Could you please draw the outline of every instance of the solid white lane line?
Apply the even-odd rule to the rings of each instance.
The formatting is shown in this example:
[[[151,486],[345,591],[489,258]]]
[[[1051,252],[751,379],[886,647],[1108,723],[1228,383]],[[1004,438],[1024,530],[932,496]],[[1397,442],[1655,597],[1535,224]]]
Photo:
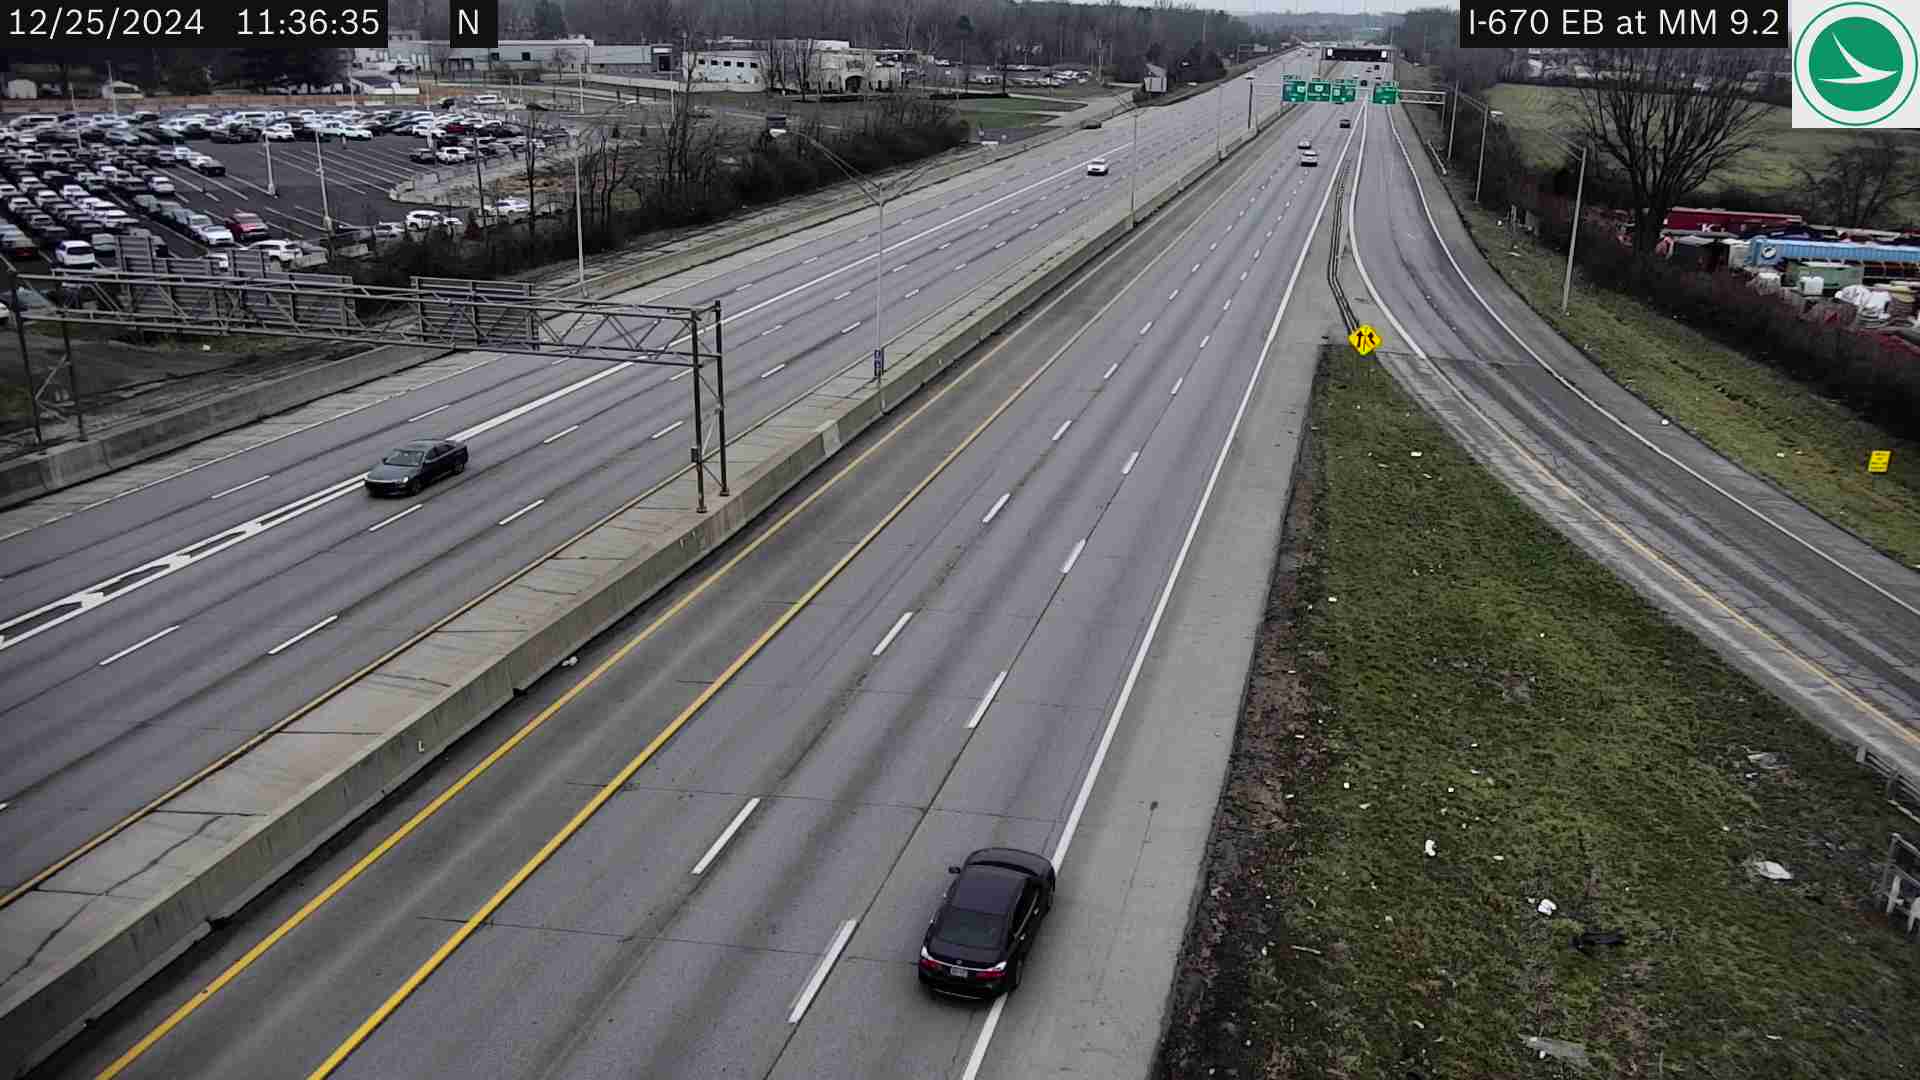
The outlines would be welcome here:
[[[527,513],[542,505],[546,500],[542,498],[531,503],[498,522],[499,526],[505,526]]]
[[[982,525],[989,524],[1009,500],[1011,492],[1001,494],[981,521]]]
[[[1174,396],[1178,394],[1184,382],[1184,377],[1177,379],[1170,392],[1170,396]]]
[[[1109,380],[1117,370],[1119,364],[1115,361],[1105,372],[1102,377],[1103,381]]]
[[[1134,451],[1129,456],[1123,467],[1122,472],[1123,476],[1130,474],[1140,455],[1140,451]]]
[[[1009,671],[1001,670],[982,698],[965,726],[970,730],[975,728],[984,716],[1007,677]]]
[[[849,333],[858,328],[863,324],[859,321],[857,321],[843,329],[840,333],[843,335]]]
[[[759,378],[763,380],[777,373],[785,368],[787,364],[783,362],[769,369],[761,374]]]
[[[693,868],[691,873],[696,876],[703,874],[741,827],[760,802],[760,797],[754,797],[747,802]]]
[[[430,410],[409,418],[406,422],[411,423],[427,418],[452,407],[451,403]]]
[[[691,374],[691,368],[687,368],[668,378],[667,382],[674,382]]]
[[[1060,573],[1064,575],[1069,574],[1086,545],[1086,539],[1082,537],[1075,545],[1062,566]]]
[[[872,651],[872,656],[876,657],[881,656],[913,616],[915,611],[910,610],[903,613]]]
[[[209,500],[218,499],[229,494],[239,491],[270,478],[271,474],[267,474],[223,490],[210,496]]]
[[[676,420],[676,421],[650,436],[649,441],[656,440],[670,433],[684,425],[685,420]]]
[[[858,919],[848,919],[842,924],[827,951],[822,957],[789,1013],[788,1020],[789,1024],[798,1024],[811,1002],[823,985],[832,967],[850,939],[857,924]]]
[[[1074,422],[1070,419],[1062,423],[1053,435],[1050,441],[1056,442],[1063,436]]]
[[[334,614],[268,650],[266,655],[271,656],[276,655],[322,629],[338,619],[340,615]]]
[[[547,445],[557,441],[565,437],[578,429],[580,425],[575,424],[561,430],[553,434],[542,440],[542,445]]]
[[[424,504],[416,504],[411,507],[392,515],[369,527],[366,531],[371,532],[377,531],[423,508]]]
[[[105,667],[139,649],[164,637],[178,629],[181,624],[175,624],[149,636],[136,643],[117,652],[98,662],[97,667]]]

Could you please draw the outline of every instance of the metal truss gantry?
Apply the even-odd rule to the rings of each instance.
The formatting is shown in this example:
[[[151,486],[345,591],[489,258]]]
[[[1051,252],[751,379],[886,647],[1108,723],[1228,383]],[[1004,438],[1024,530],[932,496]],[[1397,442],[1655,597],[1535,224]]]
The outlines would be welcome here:
[[[120,270],[21,275],[17,282],[48,301],[24,307],[22,322],[61,324],[64,349],[62,364],[72,375],[73,353],[69,327],[88,326],[189,335],[251,335],[385,346],[452,348],[682,368],[692,375],[692,464],[696,474],[696,512],[706,513],[708,476],[717,480],[719,497],[729,496],[721,307],[719,302],[693,307],[582,299],[522,283],[415,277],[407,287],[367,286],[339,276],[283,273],[261,252],[235,252],[224,269],[205,259],[154,260],[129,252]]]

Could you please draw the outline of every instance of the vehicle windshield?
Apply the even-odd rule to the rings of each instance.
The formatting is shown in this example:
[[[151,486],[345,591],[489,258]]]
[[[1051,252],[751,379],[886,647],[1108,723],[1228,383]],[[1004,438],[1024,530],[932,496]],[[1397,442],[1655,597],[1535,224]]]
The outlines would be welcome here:
[[[1003,919],[997,915],[953,907],[944,910],[934,935],[940,941],[964,947],[988,949],[998,947]]]
[[[424,452],[416,450],[403,449],[390,452],[383,460],[383,464],[409,466],[421,464],[424,460]]]

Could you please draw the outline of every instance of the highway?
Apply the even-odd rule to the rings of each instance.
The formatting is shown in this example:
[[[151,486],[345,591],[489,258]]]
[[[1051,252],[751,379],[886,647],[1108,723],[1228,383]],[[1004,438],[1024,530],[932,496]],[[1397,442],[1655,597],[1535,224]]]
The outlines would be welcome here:
[[[1382,324],[1383,360],[1456,429],[1464,443],[1625,578],[1685,617],[1704,638],[1796,705],[1842,734],[1909,762],[1920,759],[1920,652],[1920,577],[1721,457],[1606,378],[1499,281],[1461,230],[1423,157],[1424,187],[1416,184],[1411,156],[1423,153],[1405,118],[1393,110],[1366,110],[1364,167],[1350,216],[1368,285],[1400,325]],[[1436,207],[1431,220],[1422,197]]]
[[[124,815],[681,466],[690,443],[688,385],[656,367],[474,353],[468,371],[392,400],[5,539],[0,546],[6,600],[0,626],[0,800],[10,804],[0,881],[11,888]],[[1130,121],[1083,132],[904,199],[889,209],[883,282],[889,335],[925,318],[1128,195],[1128,169],[1151,169],[1205,148],[1215,119],[1244,124],[1246,88],[1238,83],[1178,105],[1142,113],[1137,161],[1129,160]],[[860,214],[813,242],[735,257],[697,274],[694,287],[642,289],[644,300],[673,303],[725,302],[729,433],[738,433],[850,363],[865,363],[873,319],[871,215]],[[408,438],[448,433],[470,441],[474,463],[464,476],[405,503],[369,500],[351,482],[386,450]],[[1083,163],[1101,153],[1115,161],[1111,176],[1086,177]]]
[[[1116,931],[1143,866],[1152,813],[1095,784],[1111,739],[1110,773],[1192,790],[1201,842],[1214,790],[1183,775],[1182,743],[1226,744],[1157,717],[1113,740],[1172,586],[1257,383],[1284,381],[1304,400],[1313,349],[1271,350],[1349,136],[1335,122],[1348,108],[1302,108],[994,346],[971,368],[849,447],[852,474],[788,497],[818,499],[756,548],[676,613],[680,583],[450,751],[443,760],[87,1032],[42,1072],[88,1076],[120,1059],[126,1076],[264,1077],[336,1066],[338,1076],[1015,1076],[1034,1060],[1082,1061],[1124,1021],[1131,1052],[1151,1053],[1172,956],[1129,956]],[[78,618],[0,655],[20,677],[87,642],[91,649],[35,694],[43,702],[81,693],[100,657],[191,607],[209,615],[106,668],[117,689],[86,688],[96,710],[146,679],[175,687],[153,723],[116,725],[116,747],[183,715],[266,715],[335,675],[315,669],[393,639],[409,614],[538,548],[501,543],[499,519],[543,494],[550,502],[518,521],[557,537],[685,452],[649,456],[650,435],[685,407],[637,368],[475,439],[475,469],[369,539],[366,530],[403,507],[344,497],[200,575],[189,568],[137,593],[155,620]],[[958,856],[985,844],[1023,845],[1063,862],[1063,891],[1024,989],[1003,1009],[956,1005],[919,993],[912,971],[920,933]],[[902,234],[1020,195],[903,248],[900,290],[941,288],[959,262],[997,264],[993,244],[1104,187],[1078,174],[1090,146],[1112,153],[1111,126],[902,227]],[[757,383],[770,362],[802,366],[796,384],[846,361],[830,335],[860,307],[851,280],[743,319],[730,373],[748,415],[794,392]],[[285,447],[214,477],[181,478],[204,497],[285,463],[299,479],[223,514],[227,523],[339,478],[406,423],[368,416],[363,436],[325,450]],[[499,359],[476,371],[480,380],[390,411],[450,408],[437,429],[456,430],[581,377]],[[197,501],[160,514],[111,504],[129,522],[97,545],[126,559],[212,534]],[[770,262],[717,284],[783,292],[823,269]],[[264,649],[364,592],[348,627],[327,627],[270,665]],[[751,346],[770,319],[811,348]],[[1199,137],[1177,115],[1155,120],[1163,147]],[[1178,911],[1159,933],[1177,947],[1190,880],[1171,881]],[[63,575],[36,595],[72,591],[86,569],[48,559]],[[1081,1025],[1038,1022],[1067,999],[1082,1001]],[[564,844],[549,844],[599,791],[605,798]],[[297,929],[255,950],[290,914],[318,900]],[[457,775],[487,766],[450,802],[432,802]],[[1297,165],[1298,138],[1321,147],[1322,168]],[[767,636],[782,612],[804,599],[790,626]],[[514,731],[542,725],[494,759]],[[193,996],[241,960],[209,997]]]

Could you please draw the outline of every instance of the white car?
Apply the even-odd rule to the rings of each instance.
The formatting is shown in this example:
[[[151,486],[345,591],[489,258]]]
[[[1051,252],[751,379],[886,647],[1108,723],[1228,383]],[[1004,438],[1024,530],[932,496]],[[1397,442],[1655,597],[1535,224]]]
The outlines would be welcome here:
[[[530,202],[522,197],[508,197],[497,200],[494,206],[495,212],[501,214],[526,214],[530,209]]]
[[[175,186],[169,178],[159,174],[153,174],[145,177],[145,184],[149,192],[155,195],[170,195],[176,192]]]
[[[464,147],[449,147],[436,150],[435,157],[438,162],[446,164],[458,164],[466,162],[471,159],[471,153]]]
[[[291,141],[295,140],[295,134],[291,126],[280,122],[264,129],[264,138],[269,141]]]
[[[69,269],[90,269],[98,267],[98,263],[92,247],[85,241],[65,240],[58,243],[53,253],[53,260],[56,265]]]
[[[366,128],[357,126],[348,126],[340,129],[339,134],[343,139],[356,141],[371,140],[374,132]]]
[[[1300,151],[1300,164],[1304,167],[1317,167],[1318,163],[1318,159],[1316,151],[1309,149],[1304,149]]]
[[[431,230],[443,220],[441,212],[434,210],[418,210],[407,213],[405,224],[408,230],[419,231]]]
[[[1305,151],[1312,149],[1311,141],[1307,139],[1301,139],[1297,145],[1297,149]]]
[[[377,238],[388,239],[402,237],[405,232],[405,226],[398,222],[379,222],[372,227],[372,235]]]
[[[1105,176],[1109,174],[1109,162],[1104,156],[1090,160],[1086,168],[1086,174],[1090,176]]]
[[[234,242],[231,230],[208,219],[203,222],[196,220],[190,226],[189,231],[196,240],[209,247],[233,246]],[[195,218],[204,218],[206,215],[195,215]]]
[[[293,241],[281,239],[270,239],[255,242],[249,246],[249,250],[264,252],[271,259],[284,265],[290,264],[301,255],[299,248]]]

